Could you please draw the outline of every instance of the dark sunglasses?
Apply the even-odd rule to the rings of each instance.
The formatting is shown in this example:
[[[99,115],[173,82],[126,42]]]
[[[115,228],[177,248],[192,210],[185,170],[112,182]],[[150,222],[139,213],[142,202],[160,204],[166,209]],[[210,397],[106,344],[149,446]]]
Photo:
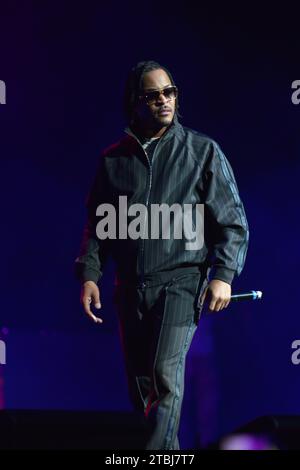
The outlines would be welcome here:
[[[163,94],[165,98],[169,101],[177,98],[178,94],[178,90],[176,86],[171,86],[158,90],[151,91],[139,96],[139,98],[143,100],[149,105],[153,104],[158,101],[159,98],[161,93]]]

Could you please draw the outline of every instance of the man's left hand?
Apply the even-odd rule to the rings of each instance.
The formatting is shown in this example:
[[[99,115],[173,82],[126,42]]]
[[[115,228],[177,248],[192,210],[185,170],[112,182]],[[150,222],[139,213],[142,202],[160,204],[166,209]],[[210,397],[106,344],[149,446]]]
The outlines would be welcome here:
[[[220,280],[214,279],[209,283],[201,297],[201,304],[203,304],[206,298],[207,294],[208,294],[210,298],[209,309],[212,311],[219,311],[225,308],[229,305],[231,296],[231,285],[225,282]]]

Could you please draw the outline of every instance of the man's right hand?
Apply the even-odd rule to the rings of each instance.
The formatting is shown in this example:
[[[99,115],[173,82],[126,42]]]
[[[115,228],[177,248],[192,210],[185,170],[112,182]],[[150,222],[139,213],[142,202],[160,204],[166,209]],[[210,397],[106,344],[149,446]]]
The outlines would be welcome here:
[[[100,298],[100,292],[98,287],[96,283],[92,281],[87,281],[82,284],[81,293],[81,297],[80,299],[84,309],[85,313],[96,323],[102,323],[103,321],[102,319],[94,315],[91,309],[91,305],[93,302],[94,307],[98,309],[102,308],[101,307]]]

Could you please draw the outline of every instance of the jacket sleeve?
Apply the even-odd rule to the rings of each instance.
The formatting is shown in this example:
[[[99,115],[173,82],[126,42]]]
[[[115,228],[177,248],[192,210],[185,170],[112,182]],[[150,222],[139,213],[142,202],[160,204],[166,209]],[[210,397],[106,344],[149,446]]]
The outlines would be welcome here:
[[[107,180],[105,178],[104,159],[102,153],[98,162],[97,171],[86,199],[85,204],[87,211],[87,217],[84,228],[78,256],[75,261],[74,270],[75,277],[82,282],[90,280],[96,283],[99,281],[103,274],[103,267],[105,256],[105,250],[104,241],[99,239],[96,234],[96,227],[97,223],[96,212],[98,205],[105,201],[106,195]]]
[[[204,228],[210,248],[210,278],[222,280],[230,285],[235,275],[239,276],[244,266],[249,240],[249,229],[243,204],[241,200],[232,168],[227,159],[216,142],[212,142],[204,172],[205,215]]]

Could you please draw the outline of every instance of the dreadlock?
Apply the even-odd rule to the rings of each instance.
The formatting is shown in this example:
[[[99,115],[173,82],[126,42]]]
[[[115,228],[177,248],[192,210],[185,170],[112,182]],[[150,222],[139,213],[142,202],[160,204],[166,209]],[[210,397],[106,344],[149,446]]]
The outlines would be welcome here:
[[[142,90],[142,86],[144,75],[148,72],[159,69],[163,69],[168,75],[173,86],[175,86],[174,80],[169,70],[165,67],[154,61],[141,61],[136,64],[130,71],[127,78],[125,85],[123,100],[123,110],[128,122],[132,122],[134,118],[134,110],[136,103],[137,105],[138,97]],[[178,111],[179,106],[177,97],[175,104],[175,113],[178,117],[182,117]]]

